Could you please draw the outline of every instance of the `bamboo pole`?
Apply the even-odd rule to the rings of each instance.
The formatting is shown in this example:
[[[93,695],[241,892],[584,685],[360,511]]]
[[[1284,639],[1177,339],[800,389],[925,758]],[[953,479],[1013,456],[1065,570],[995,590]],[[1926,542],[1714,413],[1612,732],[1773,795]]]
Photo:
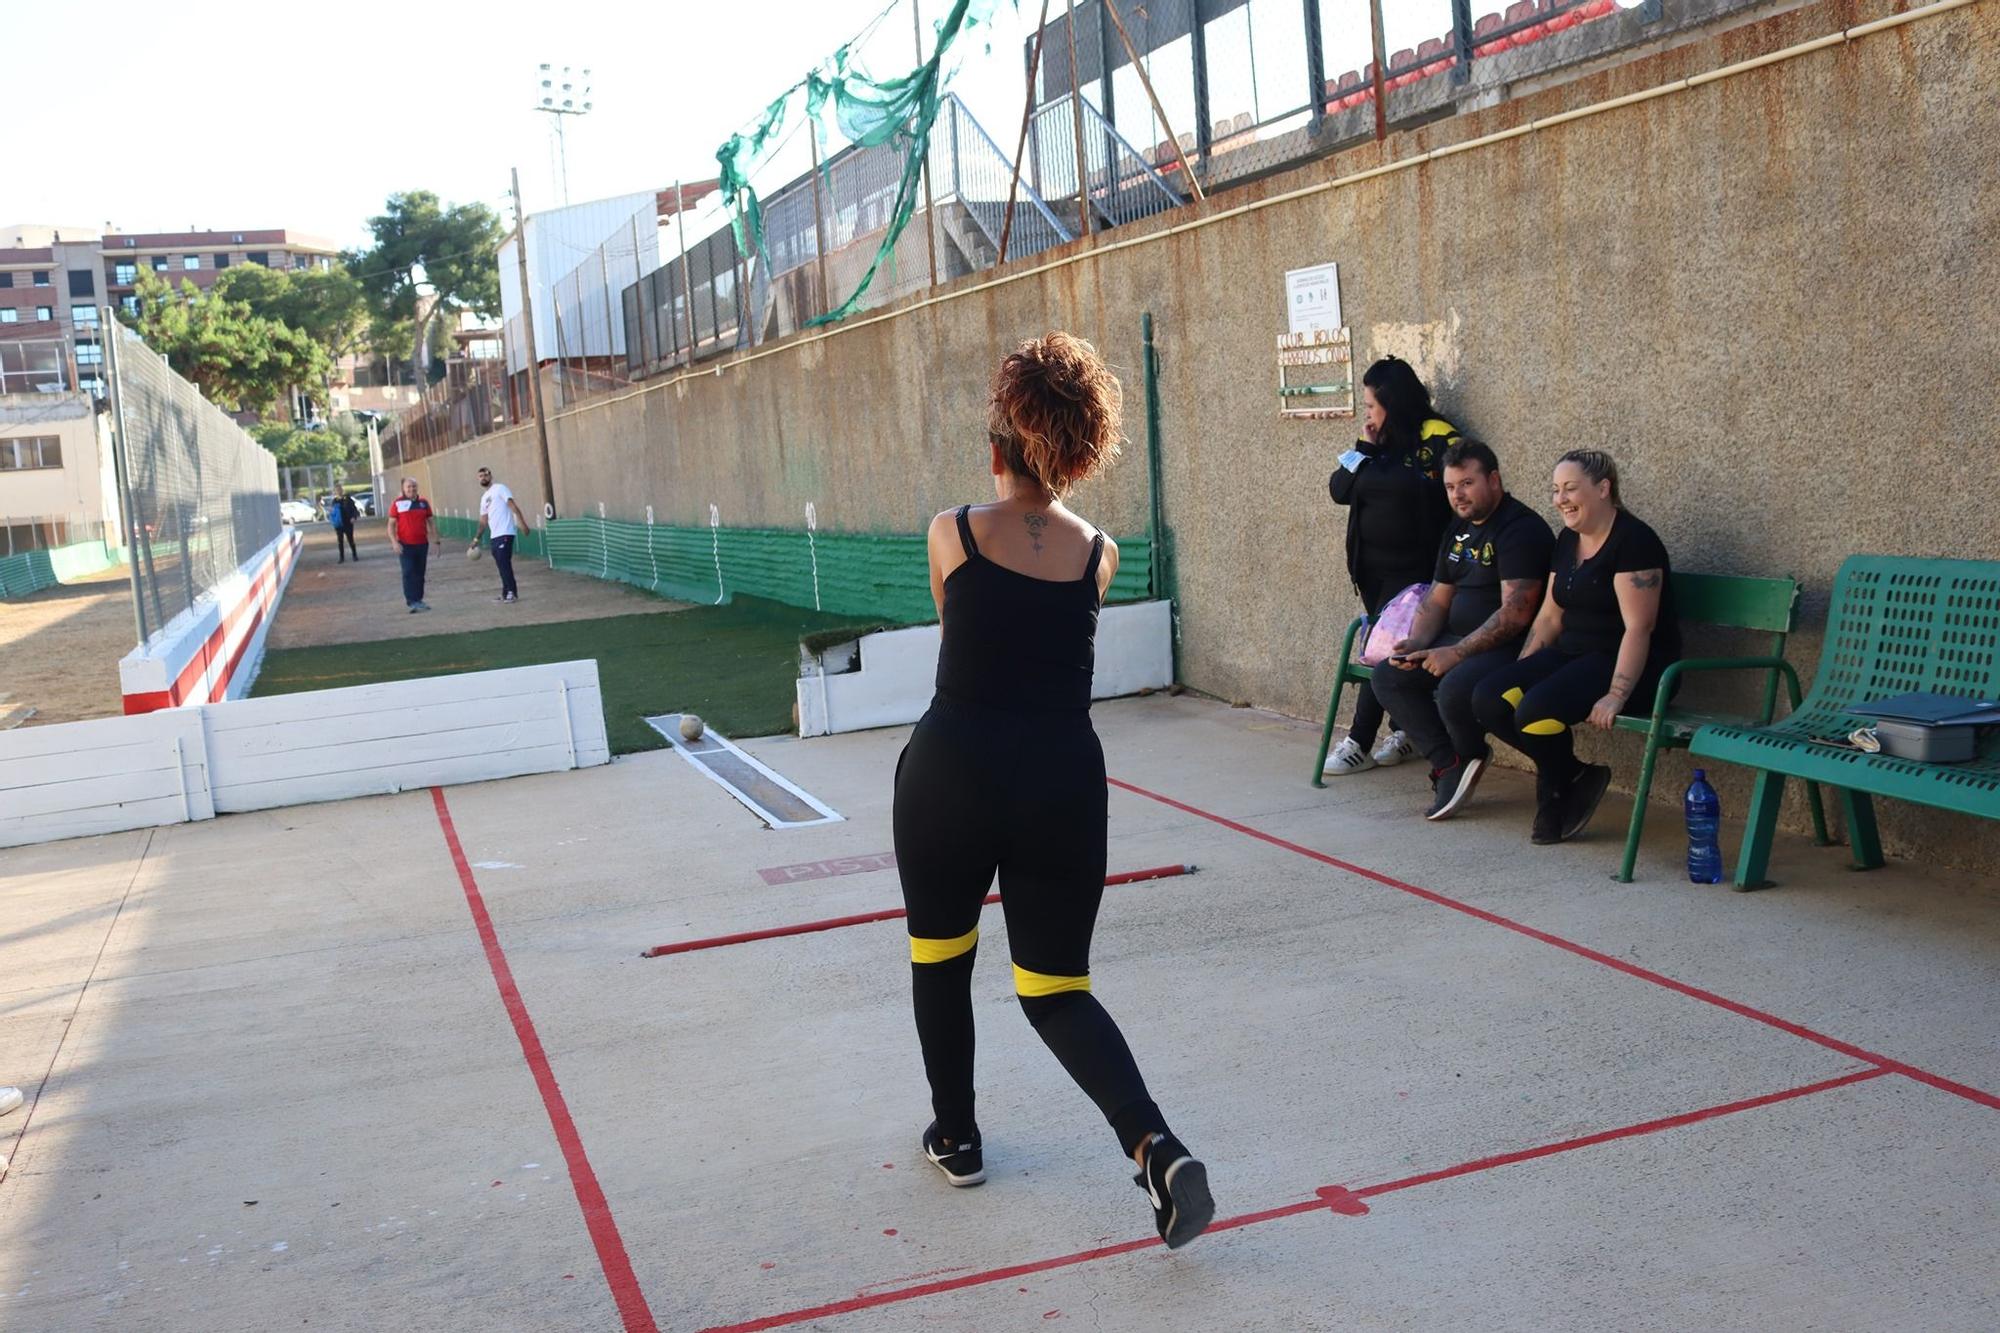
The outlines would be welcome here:
[[[1386,55],[1381,0],[1370,0],[1372,45],[1373,49],[1373,74],[1375,137],[1378,142],[1386,138]]]
[[[1078,68],[1073,14],[1074,0],[1065,0],[1071,93],[1080,235],[1087,237],[1093,232],[1090,214]]]
[[[1042,0],[1041,14],[1038,23],[1027,75],[1027,90],[1021,127],[1013,162],[1013,169],[1005,212],[997,262],[1004,264],[1007,258],[1011,226],[1017,195],[1028,132],[1036,108],[1035,87],[1050,0]]]
[[[1195,200],[1203,200],[1205,195],[1181,145],[1158,99],[1153,86],[1112,0],[1102,0],[1104,11],[1110,18],[1147,96],[1153,110],[1171,141],[1175,144],[1176,154]]]
[[[930,285],[934,288],[938,282],[938,271],[936,237],[936,220],[931,171],[929,144],[927,138],[922,172],[923,180]],[[925,64],[920,13],[920,0],[912,0],[913,37],[918,66]]]

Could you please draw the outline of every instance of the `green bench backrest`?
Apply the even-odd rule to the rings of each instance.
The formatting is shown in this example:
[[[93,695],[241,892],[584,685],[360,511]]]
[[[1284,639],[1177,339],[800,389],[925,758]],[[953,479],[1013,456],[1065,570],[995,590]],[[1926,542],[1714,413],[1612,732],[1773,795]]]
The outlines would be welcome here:
[[[1790,632],[1798,596],[1797,582],[1788,578],[1758,578],[1675,572],[1672,576],[1674,597],[1679,617],[1684,622],[1785,633]]]
[[[2000,562],[1855,555],[1843,562],[1834,587],[1822,657],[1807,706],[1840,708],[1855,703],[1918,691],[1963,696],[2000,695]]]

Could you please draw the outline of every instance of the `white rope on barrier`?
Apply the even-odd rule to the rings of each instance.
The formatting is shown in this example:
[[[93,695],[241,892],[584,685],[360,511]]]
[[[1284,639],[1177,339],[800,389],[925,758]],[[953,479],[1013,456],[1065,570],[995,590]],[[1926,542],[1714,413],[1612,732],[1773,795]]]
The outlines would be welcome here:
[[[719,508],[711,503],[709,509],[713,551],[718,583],[718,594],[715,604],[722,605],[726,595],[719,553]]]
[[[815,610],[822,610],[816,551],[816,508],[814,502],[806,502],[805,513],[811,558],[814,589]]]

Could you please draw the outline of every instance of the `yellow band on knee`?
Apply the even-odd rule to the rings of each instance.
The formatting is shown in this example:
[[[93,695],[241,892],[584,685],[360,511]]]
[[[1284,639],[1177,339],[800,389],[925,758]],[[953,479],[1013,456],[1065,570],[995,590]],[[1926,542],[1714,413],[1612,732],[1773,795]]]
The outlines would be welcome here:
[[[1522,734],[1538,736],[1551,736],[1563,733],[1568,729],[1567,724],[1554,719],[1543,719],[1520,726]]]
[[[975,927],[970,931],[960,936],[948,939],[932,939],[910,936],[911,960],[920,964],[945,962],[965,954],[975,948],[979,930]]]
[[[1013,968],[1017,993],[1024,997],[1040,997],[1070,991],[1090,991],[1090,976],[1058,976],[1038,973],[1022,968],[1017,964]]]
[[[1524,696],[1524,690],[1520,687],[1514,687],[1504,691],[1501,697],[1509,706],[1518,708]]]

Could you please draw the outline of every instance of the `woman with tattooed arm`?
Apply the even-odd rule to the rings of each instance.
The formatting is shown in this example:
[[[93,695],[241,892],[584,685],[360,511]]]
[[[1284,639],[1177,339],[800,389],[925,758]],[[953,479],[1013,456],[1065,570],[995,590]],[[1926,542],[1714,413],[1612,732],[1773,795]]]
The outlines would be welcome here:
[[[1584,722],[1608,731],[1620,713],[1634,707],[1650,709],[1662,670],[1681,655],[1681,637],[1672,597],[1670,556],[1654,530],[1621,506],[1615,461],[1601,450],[1576,450],[1558,460],[1552,483],[1554,505],[1564,525],[1556,540],[1548,590],[1515,663],[1490,673],[1474,691],[1474,711],[1489,732],[1532,758],[1537,769],[1537,806],[1530,840],[1541,845],[1574,838],[1588,824],[1611,780],[1609,767],[1577,761],[1570,728]]]

